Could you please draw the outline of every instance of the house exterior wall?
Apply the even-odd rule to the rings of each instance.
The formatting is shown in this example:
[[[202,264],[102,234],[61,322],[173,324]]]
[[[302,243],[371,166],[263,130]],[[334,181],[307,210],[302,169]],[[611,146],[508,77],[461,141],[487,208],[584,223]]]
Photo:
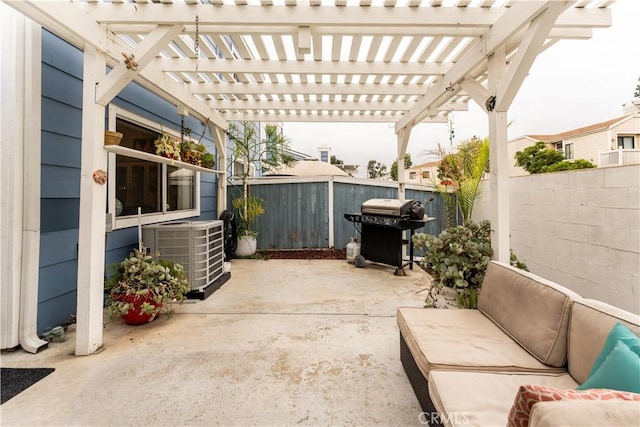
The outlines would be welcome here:
[[[611,133],[611,140],[610,145],[612,150],[617,149],[617,137],[624,135],[631,135],[635,136],[635,149],[640,149],[640,113],[637,113],[635,116],[628,120],[627,120],[612,128]]]
[[[509,172],[509,176],[519,176],[528,175],[528,172],[521,167],[515,165],[515,156],[516,152],[523,150],[525,148],[535,144],[537,141],[527,136],[523,136],[508,142],[508,150]]]
[[[599,152],[605,150],[608,145],[607,141],[608,139],[608,129],[572,138],[569,138],[563,141],[563,147],[567,144],[573,144],[574,154],[573,160],[582,159],[589,161],[597,165],[599,161]]]
[[[510,200],[511,246],[518,258],[524,261],[532,272],[569,288],[586,298],[598,299],[635,313],[640,313],[640,165],[622,166],[540,174],[510,178]],[[489,217],[488,194],[489,182],[482,185],[482,193],[476,204],[473,217],[477,220]]]
[[[438,174],[438,168],[439,162],[430,162],[428,163],[414,166],[405,170],[405,183],[408,183],[420,185],[433,185],[434,183],[439,181]],[[423,176],[423,172],[428,172],[429,178]]]
[[[76,312],[78,231],[80,194],[80,165],[82,109],[82,72],[83,56],[82,52],[51,33],[43,30],[42,43],[42,151],[41,232],[38,317],[38,334],[48,328],[58,325]],[[113,102],[121,107],[158,122],[165,128],[179,129],[179,117],[174,106],[135,84],[130,84]],[[106,264],[119,261],[137,244],[137,228],[133,227],[109,232],[106,238]],[[215,174],[201,174],[201,216],[195,219],[217,219],[216,204],[217,179]],[[198,132],[202,129],[199,122],[187,117],[184,124]],[[215,152],[210,138],[205,138],[208,149]]]

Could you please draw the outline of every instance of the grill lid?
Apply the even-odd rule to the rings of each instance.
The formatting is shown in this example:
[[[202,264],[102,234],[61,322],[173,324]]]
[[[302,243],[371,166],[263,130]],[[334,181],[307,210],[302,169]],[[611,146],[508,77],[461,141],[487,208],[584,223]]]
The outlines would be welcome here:
[[[415,201],[412,199],[405,200],[393,199],[370,199],[361,204],[361,210],[363,214],[371,214],[393,216],[402,216],[409,215],[412,207]]]

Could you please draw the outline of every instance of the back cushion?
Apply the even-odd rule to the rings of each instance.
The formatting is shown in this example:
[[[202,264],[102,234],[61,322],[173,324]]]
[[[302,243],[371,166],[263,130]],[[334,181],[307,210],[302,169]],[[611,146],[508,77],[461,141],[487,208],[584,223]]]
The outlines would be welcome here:
[[[592,367],[596,359],[602,350],[606,340],[612,328],[619,322],[625,326],[635,334],[640,336],[640,316],[596,300],[583,299],[575,302],[573,306],[569,330],[568,345],[569,372],[576,381],[581,384],[588,378]]]
[[[532,274],[503,263],[492,261],[488,266],[478,301],[478,309],[537,359],[550,366],[561,367],[565,364],[567,356],[567,335],[570,311],[573,300],[580,299],[579,295],[561,286]]]

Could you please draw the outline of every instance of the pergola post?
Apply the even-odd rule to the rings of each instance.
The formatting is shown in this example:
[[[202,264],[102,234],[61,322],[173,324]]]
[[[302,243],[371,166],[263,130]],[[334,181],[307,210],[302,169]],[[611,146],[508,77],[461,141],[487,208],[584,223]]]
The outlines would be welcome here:
[[[397,166],[398,188],[398,200],[405,200],[405,186],[406,188],[405,178],[404,157],[406,153],[408,146],[409,139],[411,131],[411,127],[408,126],[401,129],[397,134]]]
[[[510,237],[509,208],[508,155],[507,114],[506,109],[502,111],[495,111],[495,97],[492,104],[489,97],[485,106],[488,112],[489,124],[490,158],[490,218],[493,231],[492,240],[492,247],[494,252],[493,259],[509,264],[510,258]],[[488,92],[496,94],[506,71],[506,54],[504,46],[495,51],[488,59]]]
[[[225,210],[227,209],[227,186],[226,182],[227,174],[227,164],[228,158],[226,148],[226,134],[225,130],[215,125],[211,125],[211,129],[218,154],[218,163],[215,168],[223,173],[217,175],[218,179],[217,192],[217,209],[218,217]]]
[[[104,55],[98,53],[94,47],[85,44],[84,51],[82,135],[80,193],[79,239],[78,248],[77,313],[76,355],[91,355],[102,345],[104,287],[105,239],[106,225],[106,186],[93,181],[93,173],[107,170],[107,153],[103,147],[105,124],[105,111],[104,106],[96,102],[96,85],[105,74],[106,62]]]

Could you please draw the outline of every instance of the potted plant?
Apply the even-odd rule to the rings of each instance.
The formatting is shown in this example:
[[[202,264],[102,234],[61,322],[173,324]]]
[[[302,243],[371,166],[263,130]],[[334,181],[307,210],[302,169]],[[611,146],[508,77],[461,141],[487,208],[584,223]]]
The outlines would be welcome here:
[[[423,233],[414,234],[413,239],[415,249],[426,247],[427,250],[420,265],[429,272],[433,279],[433,285],[425,304],[439,308],[449,305],[456,305],[462,308],[477,308],[477,297],[484,278],[484,273],[493,253],[491,246],[490,235],[491,231],[489,222],[485,220],[478,224],[469,221],[465,224],[443,230],[437,237]]]
[[[198,166],[202,166],[202,160],[203,156],[207,151],[205,146],[199,142],[196,142],[191,139],[191,128],[184,128],[184,137],[183,141],[179,144],[182,161]]]
[[[237,195],[232,201],[233,206],[237,212],[238,224],[238,248],[235,253],[240,256],[253,255],[257,249],[256,232],[252,227],[257,217],[264,213],[263,200],[252,195],[248,181],[252,164],[258,170],[264,171],[284,165],[289,166],[295,164],[295,159],[287,153],[291,141],[283,135],[281,127],[276,124],[266,124],[264,128],[264,137],[260,140],[260,130],[259,125],[248,121],[231,122],[228,133],[232,146],[232,163],[238,163],[243,165],[243,170],[235,175],[241,179],[241,186],[233,188]]]
[[[121,262],[110,266],[111,276],[105,280],[105,290],[109,291],[108,312],[112,318],[120,315],[126,323],[134,325],[147,323],[155,319],[161,311],[169,317],[174,311],[169,303],[183,301],[186,293],[190,291],[190,287],[185,278],[183,266],[168,260],[160,260],[158,254],[148,255],[136,249]]]
[[[491,229],[490,222],[486,220],[476,223],[468,219],[465,224],[447,228],[440,233],[437,237],[423,233],[414,234],[413,239],[415,249],[426,247],[426,252],[420,264],[433,277],[433,283],[425,302],[427,307],[444,308],[450,307],[471,308],[477,308],[477,301],[487,267],[493,254],[491,243]],[[526,264],[518,260],[515,253],[511,250],[510,265],[528,271]]]
[[[215,158],[213,154],[209,152],[205,152],[202,157],[202,166],[209,169],[213,169],[215,166]]]
[[[104,145],[119,145],[123,137],[123,134],[119,132],[106,130],[104,133]]]
[[[175,137],[164,131],[154,142],[156,149],[156,154],[171,159],[177,160],[181,161],[180,148],[180,141]]]

